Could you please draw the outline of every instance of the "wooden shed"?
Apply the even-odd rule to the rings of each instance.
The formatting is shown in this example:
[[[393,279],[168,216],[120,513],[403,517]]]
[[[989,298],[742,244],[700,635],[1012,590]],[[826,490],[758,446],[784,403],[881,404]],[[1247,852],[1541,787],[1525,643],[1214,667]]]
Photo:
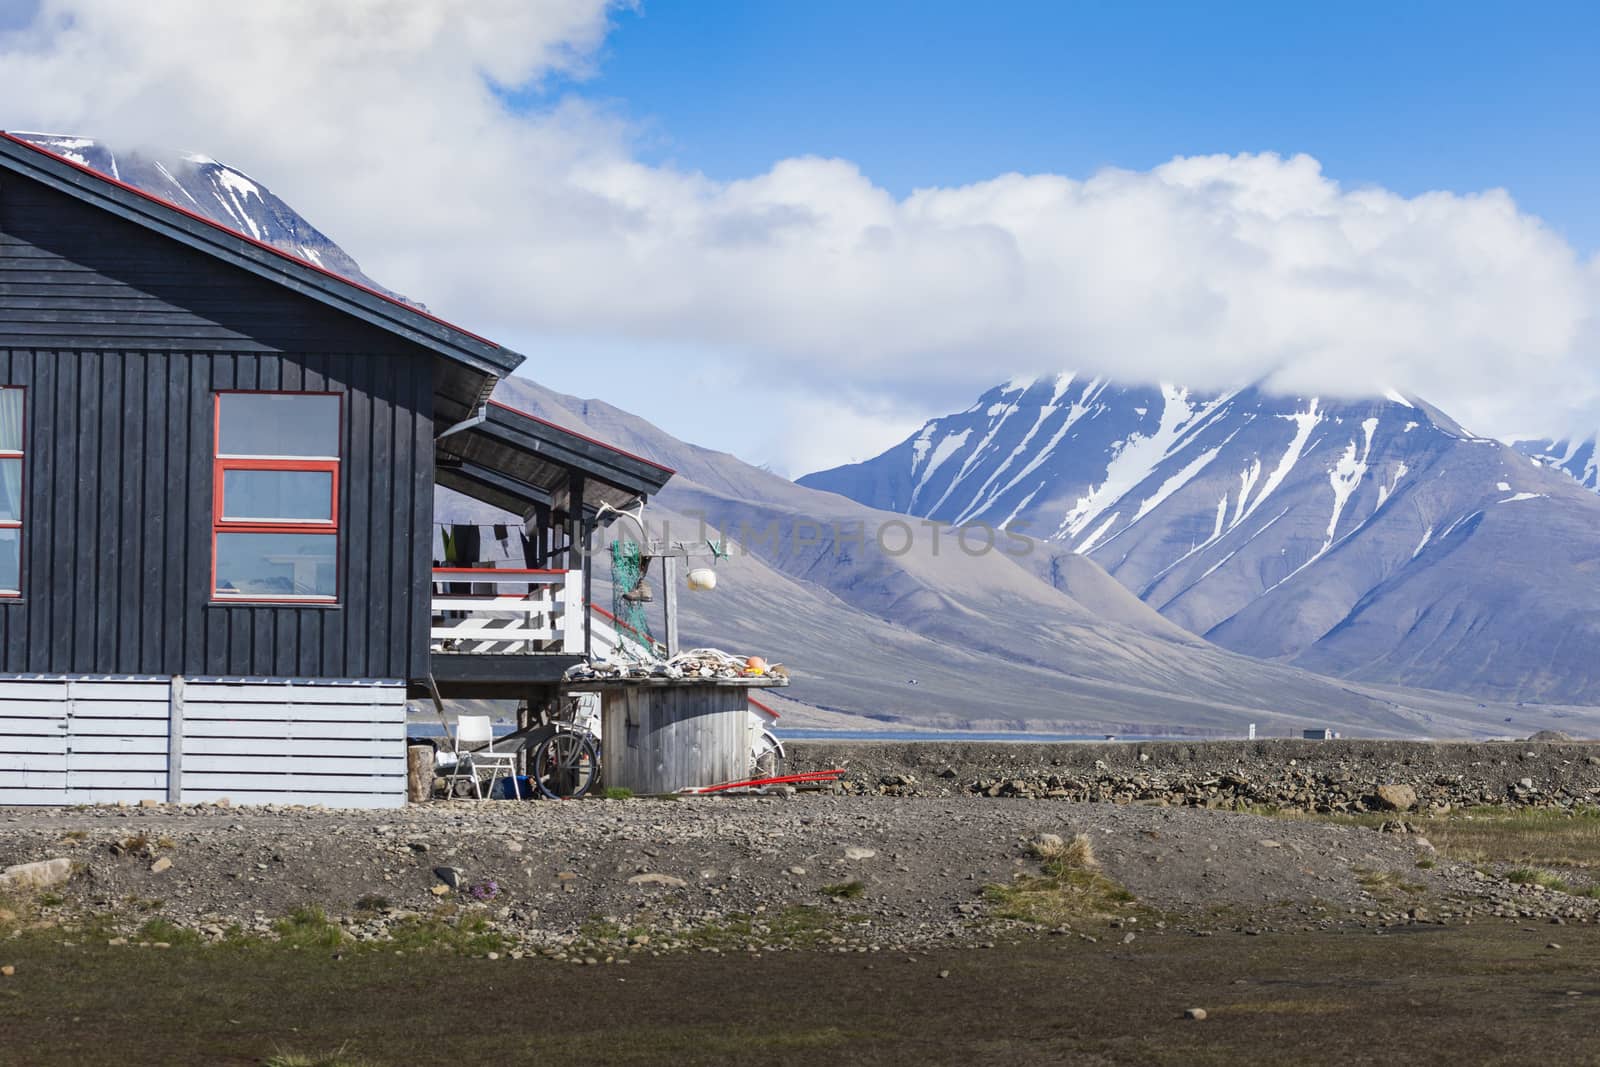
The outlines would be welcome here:
[[[397,300],[8,134],[0,134],[0,804],[228,798],[378,806],[404,803],[407,693],[544,698],[589,648],[586,550],[600,504],[628,505],[659,491],[670,469],[487,400],[495,384],[524,357]],[[444,484],[520,515],[534,556],[524,568],[463,572],[433,555],[434,486]]]
[[[748,779],[754,730],[759,730],[759,721],[750,714],[749,689],[787,684],[779,679],[752,677],[736,679],[617,679],[568,685],[568,690],[600,692],[606,784],[644,795],[654,795]]]

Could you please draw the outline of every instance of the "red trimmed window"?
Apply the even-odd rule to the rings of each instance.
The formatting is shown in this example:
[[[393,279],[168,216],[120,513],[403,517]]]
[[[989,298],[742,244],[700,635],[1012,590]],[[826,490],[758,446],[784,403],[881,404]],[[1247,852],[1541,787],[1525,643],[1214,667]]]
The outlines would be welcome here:
[[[24,389],[20,387],[0,387],[0,597],[17,597],[21,595],[21,572],[24,466]]]
[[[218,392],[215,413],[213,597],[218,600],[330,602],[337,600],[337,560],[341,417],[341,396],[330,393]]]

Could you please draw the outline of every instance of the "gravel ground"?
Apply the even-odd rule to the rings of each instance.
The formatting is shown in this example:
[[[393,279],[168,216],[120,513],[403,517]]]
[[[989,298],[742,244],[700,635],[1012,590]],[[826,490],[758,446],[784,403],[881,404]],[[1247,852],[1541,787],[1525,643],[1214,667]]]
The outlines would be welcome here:
[[[217,939],[230,927],[265,935],[275,920],[302,905],[320,906],[358,938],[382,938],[393,923],[441,909],[483,916],[526,952],[563,953],[594,939],[643,940],[654,951],[695,944],[688,931],[754,916],[774,919],[742,934],[747,948],[785,948],[790,934],[775,918],[809,905],[829,924],[827,943],[840,951],[970,941],[996,936],[984,887],[1040,870],[1028,846],[1043,833],[1088,835],[1105,874],[1134,894],[1138,907],[1116,922],[1151,933],[1276,930],[1467,921],[1492,914],[1593,923],[1600,902],[1511,884],[1438,857],[1420,835],[1183,807],[1065,803],[1049,800],[801,794],[793,797],[596,800],[563,803],[443,802],[384,812],[186,807],[0,810],[0,866],[59,856],[73,858],[78,873],[55,892],[54,922],[107,913],[129,934],[155,915]],[[824,890],[860,881],[860,893]]]

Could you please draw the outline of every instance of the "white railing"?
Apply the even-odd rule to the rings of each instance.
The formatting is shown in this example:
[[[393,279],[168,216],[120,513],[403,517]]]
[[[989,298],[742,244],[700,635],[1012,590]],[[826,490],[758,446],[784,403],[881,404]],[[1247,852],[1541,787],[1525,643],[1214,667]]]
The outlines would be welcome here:
[[[583,573],[579,571],[445,567],[434,569],[430,642],[433,653],[509,654],[566,653],[580,654],[584,651]]]

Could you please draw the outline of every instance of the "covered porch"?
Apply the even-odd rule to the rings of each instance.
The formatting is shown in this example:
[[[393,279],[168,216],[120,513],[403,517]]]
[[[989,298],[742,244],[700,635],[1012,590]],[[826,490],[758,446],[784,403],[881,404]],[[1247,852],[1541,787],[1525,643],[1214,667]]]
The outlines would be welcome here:
[[[505,528],[496,553],[485,552],[474,530],[440,531],[431,577],[430,678],[417,694],[456,698],[526,698],[557,685],[567,669],[596,653],[590,606],[593,575],[588,553],[603,509],[629,509],[660,490],[673,473],[670,469],[528,413],[491,400],[439,435],[436,444],[436,483],[519,518],[520,525]]]

